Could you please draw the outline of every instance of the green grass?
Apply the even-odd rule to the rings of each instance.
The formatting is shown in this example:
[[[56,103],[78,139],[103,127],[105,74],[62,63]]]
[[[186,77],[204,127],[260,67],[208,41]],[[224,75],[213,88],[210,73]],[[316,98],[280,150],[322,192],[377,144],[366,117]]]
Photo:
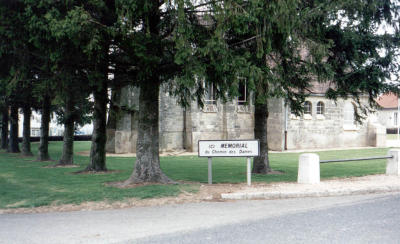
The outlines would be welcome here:
[[[107,168],[115,172],[104,174],[73,174],[77,171],[84,169],[88,163],[88,157],[75,155],[74,159],[79,168],[51,168],[45,167],[56,163],[54,162],[37,162],[34,157],[22,157],[18,154],[11,154],[4,152],[0,152],[0,208],[33,207],[54,204],[81,203],[87,201],[110,201],[123,200],[127,198],[155,198],[178,195],[182,190],[194,192],[199,188],[199,183],[207,183],[207,158],[198,158],[197,156],[161,157],[161,167],[166,174],[173,179],[184,183],[177,185],[150,185],[133,188],[122,189],[104,185],[108,182],[122,181],[128,178],[133,170],[135,158],[111,157],[107,158]],[[321,178],[361,176],[363,175],[384,173],[385,167],[385,160],[321,164]],[[253,175],[252,181],[259,182],[297,181],[297,168],[299,153],[270,153],[271,167],[275,170],[284,172],[283,174],[269,175]],[[246,158],[213,158],[213,183],[238,183],[246,181]],[[386,155],[388,149],[364,149],[362,150],[348,150],[319,152],[320,159],[351,158]],[[62,142],[50,142],[49,149],[51,158],[56,160],[61,156]],[[75,142],[75,151],[82,151],[89,150],[90,142]],[[37,155],[37,143],[32,145],[33,153]]]

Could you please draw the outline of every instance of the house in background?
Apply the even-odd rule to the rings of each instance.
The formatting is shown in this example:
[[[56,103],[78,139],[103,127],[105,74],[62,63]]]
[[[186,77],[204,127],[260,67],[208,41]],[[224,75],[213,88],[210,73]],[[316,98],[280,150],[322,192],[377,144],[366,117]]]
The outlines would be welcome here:
[[[378,111],[378,117],[377,115],[378,122],[384,126],[388,129],[393,130],[397,130],[398,126],[399,126],[398,101],[398,96],[392,93],[387,93],[389,94],[384,94],[379,97],[376,101],[380,107]]]
[[[32,111],[31,120],[31,137],[40,137],[41,118],[41,114],[34,111]],[[57,124],[57,119],[56,121],[55,116],[52,116],[49,126],[49,136],[62,136],[64,131],[63,125],[61,125]],[[18,128],[19,132],[18,133],[19,137],[21,137],[23,132],[23,122],[24,118],[22,113],[19,113]]]
[[[356,123],[354,114],[357,109],[357,105],[350,100],[339,99],[336,103],[324,97],[326,91],[329,87],[325,84],[315,83],[307,100],[304,104],[304,114],[300,116],[293,115],[283,99],[269,99],[268,140],[270,150],[280,151],[287,150],[337,148],[362,147],[371,146],[382,147],[386,146],[386,131],[384,127],[378,124],[372,119],[368,118],[361,124]],[[251,97],[245,86],[239,88],[240,96],[234,101],[223,103],[215,99],[211,87],[207,88],[208,94],[205,99],[205,107],[200,109],[194,101],[189,109],[184,109],[179,106],[175,98],[160,90],[159,99],[159,113],[160,151],[185,151],[197,152],[198,140],[221,140],[254,139],[254,108]],[[122,90],[120,106],[130,107],[129,111],[120,116],[116,130],[108,132],[107,151],[117,153],[126,153],[135,152],[137,136],[137,113],[139,92],[137,88],[128,87]],[[367,97],[362,97],[361,101],[367,105]]]
[[[40,137],[41,118],[41,114],[34,111],[32,111],[31,120],[31,137]],[[53,114],[50,121],[49,128],[49,136],[63,136],[64,132],[64,125],[62,124],[58,124],[55,114]],[[90,135],[92,134],[93,126],[92,124],[88,124],[84,126],[77,129],[80,135]],[[19,119],[18,123],[19,123],[18,127],[19,131],[19,137],[21,137],[23,132],[23,120],[24,118],[22,113],[19,113]]]

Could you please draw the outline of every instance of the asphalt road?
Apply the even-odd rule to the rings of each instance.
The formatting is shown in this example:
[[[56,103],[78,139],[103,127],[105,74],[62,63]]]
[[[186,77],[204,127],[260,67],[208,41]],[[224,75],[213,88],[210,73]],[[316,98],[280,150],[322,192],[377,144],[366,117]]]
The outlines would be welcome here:
[[[400,196],[394,196],[383,199],[377,199],[367,202],[351,204],[347,206],[335,207],[319,210],[312,210],[294,214],[286,214],[282,216],[269,218],[268,217],[253,221],[246,221],[236,224],[231,224],[223,226],[184,233],[179,233],[149,237],[139,240],[124,242],[127,243],[364,243],[400,243]]]
[[[0,214],[0,243],[400,243],[400,194],[387,194],[385,195],[372,195],[274,200],[245,201],[229,202],[211,202],[191,204],[171,205],[156,207],[141,207],[128,209],[55,213],[29,214]]]

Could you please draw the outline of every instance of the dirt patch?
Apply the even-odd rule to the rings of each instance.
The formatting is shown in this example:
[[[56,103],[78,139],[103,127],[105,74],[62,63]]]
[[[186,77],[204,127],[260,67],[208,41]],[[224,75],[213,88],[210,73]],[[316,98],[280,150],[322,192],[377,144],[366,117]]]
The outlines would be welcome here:
[[[11,204],[7,205],[8,208],[11,208],[19,206],[23,204],[26,204],[26,201],[24,200],[22,201],[21,201]]]
[[[132,153],[125,153],[121,154],[111,153],[106,153],[106,156],[109,157],[136,157],[136,154]],[[90,156],[90,151],[81,151],[79,152],[74,153],[81,156]]]
[[[98,174],[96,175],[111,174],[123,172],[120,170],[115,170],[99,171],[85,170],[82,170],[78,171],[70,173],[71,174],[84,174],[82,175],[91,174]]]
[[[13,178],[14,176],[14,174],[8,173],[0,173],[0,177],[5,178]]]
[[[193,193],[182,190],[182,193],[175,197],[167,197],[147,199],[128,198],[122,201],[116,201],[112,202],[108,201],[90,202],[86,202],[79,204],[65,204],[61,205],[56,201],[52,205],[33,208],[0,209],[0,214],[11,213],[32,213],[55,212],[80,211],[102,210],[107,209],[115,209],[136,207],[157,206],[171,204],[194,203],[208,201],[218,202],[221,201],[232,201],[230,200],[221,200],[221,193],[227,193],[239,191],[248,187],[244,182],[243,184],[227,184],[199,185],[199,191]],[[253,187],[258,187],[265,186],[265,184],[254,183]],[[126,187],[133,187],[131,185]]]
[[[53,159],[47,160],[43,160],[43,161],[35,159],[33,160],[27,160],[27,162],[38,163],[44,163],[51,162],[55,163],[58,161],[56,160],[51,160]]]
[[[286,173],[283,171],[272,170],[268,172],[268,175],[282,175]],[[252,173],[252,175],[264,175],[262,174],[256,173]],[[246,172],[243,174],[247,174]]]
[[[131,183],[129,184],[124,181],[119,181],[121,182],[108,182],[104,184],[107,186],[109,186],[123,189],[132,188],[141,187],[149,185],[166,185],[162,183],[144,182],[146,183]],[[170,183],[173,184],[179,184],[177,183]]]
[[[196,152],[178,151],[173,151],[169,152],[161,152],[158,154],[162,157],[167,156],[191,156],[198,155],[198,153]],[[106,156],[109,157],[136,157],[136,153],[123,153],[119,154],[115,153],[106,153]],[[83,151],[79,152],[76,152],[77,155],[86,156],[90,156],[90,151]]]
[[[80,167],[80,165],[72,164],[63,165],[61,164],[55,164],[53,165],[45,166],[42,168],[76,168]]]

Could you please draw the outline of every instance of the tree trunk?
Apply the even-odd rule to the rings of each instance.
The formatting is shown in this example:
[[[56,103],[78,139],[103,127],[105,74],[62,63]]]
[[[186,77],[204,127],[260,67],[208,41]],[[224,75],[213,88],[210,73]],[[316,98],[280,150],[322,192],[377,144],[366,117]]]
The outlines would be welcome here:
[[[38,153],[38,160],[41,161],[45,161],[50,160],[50,157],[48,151],[49,128],[50,118],[51,100],[49,96],[45,96],[42,102],[41,117],[40,141],[40,143]]]
[[[31,116],[32,112],[30,106],[24,106],[23,109],[24,120],[23,123],[23,131],[22,150],[22,154],[25,156],[33,156],[32,152],[31,151],[31,145],[30,141],[31,131]]]
[[[9,117],[9,113],[8,106],[4,106],[4,107],[2,110],[2,122],[1,141],[1,149],[3,149],[7,150],[8,146],[8,129]]]
[[[14,153],[18,153],[20,152],[18,138],[18,107],[14,105],[11,105],[10,122],[10,136],[9,143],[8,152]]]
[[[166,176],[162,171],[160,167],[159,152],[159,98],[159,88],[160,84],[158,79],[154,79],[153,82],[142,83],[140,87],[139,106],[138,131],[137,148],[137,157],[135,167],[133,172],[129,179],[125,182],[126,184],[147,182],[162,183],[173,183],[173,181]]]
[[[73,155],[74,133],[74,106],[72,96],[67,96],[65,100],[65,112],[64,116],[65,116],[64,126],[63,147],[62,155],[60,161],[59,159],[59,164],[62,165],[69,165],[73,164]]]
[[[260,144],[260,156],[254,158],[252,173],[266,174],[271,171],[270,165],[269,164],[268,151],[267,128],[267,122],[269,113],[268,112],[268,103],[262,104],[258,103],[256,98],[255,107],[255,111],[254,118],[255,122],[254,131],[255,139],[258,139]]]
[[[93,124],[93,128],[91,149],[90,156],[90,162],[86,170],[91,171],[106,171],[106,149],[105,151],[106,143],[106,124],[107,102],[108,99],[107,88],[105,81],[100,89],[100,87],[94,90],[94,101]]]

